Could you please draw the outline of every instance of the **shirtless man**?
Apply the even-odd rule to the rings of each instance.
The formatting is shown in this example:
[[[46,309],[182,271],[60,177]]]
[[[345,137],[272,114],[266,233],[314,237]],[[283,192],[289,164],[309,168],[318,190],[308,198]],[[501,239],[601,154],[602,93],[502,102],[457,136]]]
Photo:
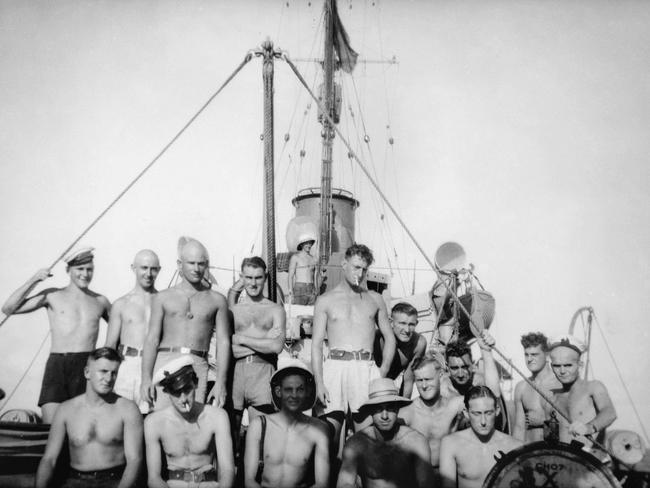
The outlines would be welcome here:
[[[455,430],[458,416],[464,410],[463,397],[456,395],[450,397],[441,395],[440,384],[443,367],[435,356],[426,356],[415,361],[412,365],[415,377],[415,383],[420,396],[399,411],[399,416],[406,424],[420,433],[427,439],[431,453],[430,462],[434,469],[436,476],[438,476],[440,445],[442,438]]]
[[[371,381],[369,399],[362,405],[362,412],[372,415],[372,424],[350,437],[345,444],[341,469],[338,477],[337,488],[353,488],[358,486],[356,482],[359,477],[363,488],[409,488],[416,487],[429,488],[433,486],[432,468],[429,464],[430,452],[425,438],[415,430],[398,422],[398,410],[411,401],[398,395],[398,389],[390,378],[379,378]]]
[[[391,311],[390,323],[396,339],[396,352],[387,374],[389,378],[393,379],[400,389],[401,395],[411,399],[413,388],[413,377],[412,363],[424,355],[427,344],[426,339],[415,331],[418,321],[418,314],[416,308],[406,302],[401,302],[394,305]],[[380,334],[376,334],[374,346],[374,355],[377,362],[381,367],[381,352],[383,348],[383,341]]]
[[[498,399],[500,406],[497,418],[496,429],[505,432],[509,430],[505,403],[501,395],[499,373],[492,352],[492,347],[495,343],[494,338],[485,330],[481,336],[476,339],[481,351],[482,361],[482,372],[472,363],[471,351],[469,347],[463,340],[448,343],[445,354],[449,372],[449,378],[452,389],[463,397],[472,386],[484,385],[489,387]],[[467,417],[461,415],[459,419],[458,430],[469,428],[469,421]]]
[[[224,409],[197,402],[195,396],[198,379],[193,367],[194,356],[184,355],[173,360],[156,371],[153,380],[155,384],[159,384],[169,397],[171,405],[156,411],[146,417],[144,426],[147,458],[148,488],[188,488],[192,487],[211,488],[229,488],[233,487],[235,471],[228,416]],[[162,479],[162,453],[167,458],[167,480]],[[214,467],[215,452],[218,469],[218,475]]]
[[[274,374],[271,380],[273,402],[280,412],[254,419],[248,428],[245,458],[245,488],[299,488],[304,487],[327,488],[329,479],[329,442],[326,423],[317,419],[304,415],[303,411],[311,409],[315,402],[315,388],[313,375],[300,360],[294,359]]]
[[[226,382],[230,353],[230,330],[226,300],[221,294],[210,289],[209,284],[204,283],[204,277],[209,267],[208,252],[201,243],[193,239],[180,238],[178,263],[181,282],[173,287],[160,292],[152,297],[150,322],[143,349],[141,395],[144,400],[151,404],[156,400],[156,409],[169,405],[168,395],[161,395],[156,399],[156,390],[152,382],[154,363],[157,368],[184,354],[194,355],[194,365],[198,378],[197,399],[201,402],[205,401],[208,369],[207,358],[211,335],[216,332],[217,356],[217,380],[207,400],[214,398],[217,406],[224,406],[226,394]]]
[[[353,413],[355,426],[359,428],[364,417],[357,414],[360,406],[368,396],[368,386],[373,379],[386,376],[395,352],[395,337],[390,327],[385,304],[381,296],[376,292],[367,290],[363,283],[373,259],[370,249],[364,245],[354,243],[346,252],[342,263],[343,273],[342,280],[334,289],[319,297],[315,305],[312,335],[311,363],[315,378],[317,398],[323,408],[318,411],[334,428],[334,446],[338,446],[343,418],[348,409]],[[373,359],[372,353],[375,334],[375,324],[383,336],[382,366],[378,368]],[[323,363],[323,342],[327,334],[329,354]]]
[[[155,281],[160,270],[159,258],[152,250],[141,250],[136,254],[131,268],[135,275],[135,286],[129,293],[115,301],[112,307],[107,331],[106,346],[116,348],[122,355],[124,359],[119,370],[117,379],[114,386],[115,393],[128,399],[135,401],[143,414],[149,413],[148,403],[140,399],[140,387],[142,350],[148,327],[151,310],[152,297],[156,294]]]
[[[277,356],[283,349],[285,338],[285,312],[282,306],[271,301],[263,295],[266,278],[266,264],[261,257],[253,257],[242,260],[240,279],[229,291],[229,303],[234,318],[235,332],[232,337],[232,349],[235,360],[232,397],[233,405],[233,428],[234,438],[238,441],[240,424],[244,408],[249,407],[249,415],[251,419],[263,413],[270,413],[274,412],[269,383],[276,368]],[[243,289],[247,298],[240,303],[236,302]]]
[[[567,335],[559,338],[550,345],[551,368],[562,387],[552,390],[554,401],[564,414],[572,421],[569,425],[563,417],[559,416],[559,435],[560,441],[569,443],[573,440],[577,440],[590,447],[592,442],[585,436],[589,436],[601,443],[605,440],[605,429],[613,423],[617,416],[613,405],[606,388],[600,381],[594,380],[588,381],[580,378],[581,356],[585,349],[584,345],[574,337]],[[544,409],[549,417],[551,408],[549,404],[544,401]]]
[[[496,397],[490,388],[483,386],[472,386],[464,396],[465,413],[469,420],[470,428],[450,434],[442,439],[440,450],[440,474],[443,482],[442,486],[448,488],[480,488],[489,472],[496,463],[495,457],[502,451],[506,453],[522,445],[521,441],[496,430],[496,417],[500,408]]]
[[[546,403],[536,391],[525,381],[521,381],[516,385],[514,398],[515,406],[515,415],[513,433],[514,437],[527,443],[544,440],[544,422],[546,417],[542,403]],[[524,349],[526,365],[531,373],[530,380],[540,389],[550,394],[552,389],[556,389],[560,386],[551,369],[547,360],[549,346],[547,337],[541,333],[529,333],[521,337],[521,343]]]
[[[82,248],[65,257],[66,270],[71,280],[65,288],[48,288],[28,298],[24,298],[37,284],[50,276],[48,269],[40,270],[22,286],[11,295],[2,307],[2,311],[7,315],[29,313],[43,307],[47,309],[51,335],[51,351],[46,364],[38,404],[41,408],[44,423],[51,423],[57,408],[60,403],[83,393],[86,386],[84,371],[89,353],[96,347],[100,318],[108,321],[110,304],[107,298],[90,290],[89,285],[94,274],[93,248]]]
[[[309,253],[316,240],[311,236],[303,236],[300,243],[297,246],[297,252],[290,257],[288,274],[291,303],[302,305],[314,305],[316,298],[315,279],[316,263],[316,259]]]
[[[90,352],[84,372],[87,386],[85,393],[62,403],[55,414],[49,434],[47,445],[36,474],[36,488],[48,488],[53,477],[57,460],[67,437],[70,459],[70,470],[63,488],[120,488],[135,487],[142,459],[142,418],[136,405],[131,401],[120,397],[112,391],[121,359],[120,355],[113,349],[105,347]]]

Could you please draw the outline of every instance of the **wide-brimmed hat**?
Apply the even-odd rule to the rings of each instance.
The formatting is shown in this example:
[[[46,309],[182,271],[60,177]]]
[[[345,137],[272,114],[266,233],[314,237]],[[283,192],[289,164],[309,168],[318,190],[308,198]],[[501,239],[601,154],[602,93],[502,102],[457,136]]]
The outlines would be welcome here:
[[[164,389],[172,392],[182,390],[187,384],[195,382],[196,378],[196,374],[193,366],[193,358],[189,355],[183,355],[167,363],[157,370],[152,378],[152,382],[159,385]]]
[[[378,378],[370,382],[368,399],[360,408],[360,410],[369,408],[375,405],[386,403],[398,403],[403,406],[411,403],[411,400],[399,395],[399,390],[392,379],[388,378]]]
[[[297,374],[305,377],[308,394],[301,408],[302,411],[312,409],[316,401],[316,393],[314,376],[305,363],[298,359],[292,359],[274,373],[270,381],[273,405],[279,410],[281,407],[279,399],[275,393],[275,387],[280,386],[283,379],[288,376]]]
[[[557,337],[553,340],[549,346],[549,351],[550,351],[558,347],[566,347],[572,349],[577,352],[580,356],[586,351],[586,347],[584,343],[575,337],[567,334]]]

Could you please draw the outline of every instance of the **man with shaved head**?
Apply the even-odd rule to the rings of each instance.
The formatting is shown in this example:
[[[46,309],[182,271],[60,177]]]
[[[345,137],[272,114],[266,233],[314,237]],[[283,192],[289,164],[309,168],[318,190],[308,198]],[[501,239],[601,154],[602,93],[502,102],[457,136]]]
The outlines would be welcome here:
[[[147,249],[138,252],[135,256],[131,268],[135,275],[135,286],[131,291],[113,303],[108,326],[106,342],[107,347],[116,348],[124,358],[114,386],[115,393],[136,402],[143,414],[148,413],[148,403],[141,400],[140,389],[142,351],[151,313],[152,298],[156,294],[155,281],[160,270],[159,259],[155,252]]]
[[[149,327],[143,349],[141,396],[150,404],[156,401],[155,408],[159,409],[170,404],[167,395],[157,394],[151,378],[153,370],[184,354],[192,354],[194,361],[194,368],[198,376],[197,401],[201,402],[205,401],[206,395],[208,366],[207,359],[211,336],[216,332],[217,356],[217,378],[214,386],[208,397],[208,402],[214,397],[217,406],[224,406],[226,394],[226,381],[230,352],[230,329],[226,299],[223,295],[213,290],[205,278],[209,268],[209,258],[207,250],[199,241],[189,238],[180,238],[178,249],[178,268],[181,281],[176,285],[155,295],[152,300]]]

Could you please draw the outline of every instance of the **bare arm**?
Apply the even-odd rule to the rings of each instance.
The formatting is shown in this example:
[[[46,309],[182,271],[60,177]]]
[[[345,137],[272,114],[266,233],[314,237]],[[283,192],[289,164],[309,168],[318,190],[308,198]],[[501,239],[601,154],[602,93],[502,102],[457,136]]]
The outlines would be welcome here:
[[[404,372],[403,385],[403,395],[407,398],[411,398],[413,389],[414,381],[414,374],[412,368],[412,366],[416,359],[420,358],[424,355],[426,348],[427,343],[424,337],[420,336],[414,352],[413,358],[412,358]]]
[[[257,338],[239,334],[234,334],[232,339],[234,344],[245,346],[263,354],[277,354],[281,353],[284,345],[286,332],[286,316],[283,308],[279,306],[274,308],[273,313],[273,323],[272,328],[267,331],[266,337],[262,338]]]
[[[66,434],[65,419],[66,406],[60,406],[57,410],[54,416],[49,433],[48,439],[44,454],[40,461],[36,475],[35,488],[47,488],[53,476],[58,457],[64,444]]]
[[[485,385],[495,394],[496,398],[501,396],[499,375],[495,360],[492,353],[492,347],[495,343],[494,339],[484,330],[482,337],[477,337],[477,341],[480,348],[483,361],[484,371],[484,377]]]
[[[356,482],[358,470],[357,461],[358,453],[357,451],[358,447],[354,441],[354,440],[347,442],[344,448],[342,458],[342,464],[339,473],[336,488],[356,488]]]
[[[41,269],[25,283],[13,293],[10,296],[2,306],[2,312],[8,315],[15,314],[28,313],[47,305],[47,294],[57,290],[56,288],[51,288],[42,291],[30,298],[25,298],[38,283],[46,279],[50,276],[48,269]]]
[[[107,347],[115,348],[118,346],[120,338],[122,321],[121,316],[124,301],[122,299],[118,299],[112,306],[110,316],[108,323],[105,345]]]
[[[227,297],[227,303],[229,308],[232,309],[238,302],[239,297],[244,289],[244,281],[241,277],[237,282],[235,282],[228,292]]]
[[[311,364],[315,381],[317,397],[320,402],[325,406],[329,401],[329,394],[323,382],[323,343],[326,331],[327,320],[326,305],[326,299],[321,297],[316,301],[313,320],[312,331]]]
[[[214,399],[216,407],[222,407],[225,403],[227,391],[226,386],[230,362],[231,346],[231,327],[226,299],[219,293],[218,298],[220,302],[215,321],[216,347],[216,369],[217,377],[214,386],[208,396],[208,400]]]
[[[293,254],[290,259],[289,264],[288,273],[289,295],[293,295],[293,290],[295,281],[295,277],[297,266],[297,255]]]
[[[261,421],[259,416],[251,421],[246,436],[244,467],[245,488],[261,488],[261,485],[255,480],[258,468],[258,462],[260,458],[260,451],[259,446],[261,434]]]
[[[123,434],[124,452],[126,463],[126,467],[122,475],[118,488],[130,488],[135,487],[142,463],[143,443],[143,424],[142,417],[135,403],[127,400],[117,400],[124,403],[125,407],[125,413]]]
[[[382,366],[379,368],[381,377],[385,377],[387,374],[392,363],[396,348],[396,340],[390,324],[385,303],[384,302],[382,297],[376,293],[370,292],[372,297],[376,302],[378,306],[377,319],[377,324],[384,340],[384,346],[382,350]]]
[[[214,438],[217,457],[217,461],[219,472],[219,488],[232,488],[235,476],[235,470],[230,425],[227,413],[222,408],[214,408]]]
[[[103,306],[103,311],[101,316],[108,324],[109,320],[111,307],[110,301],[105,297],[100,295],[99,299]]]
[[[326,488],[329,486],[330,466],[329,443],[329,439],[324,429],[322,430],[319,429],[318,432],[314,452],[314,474],[315,482],[312,488]]]
[[[155,397],[155,389],[152,384],[152,375],[162,331],[162,325],[164,317],[164,310],[161,297],[162,292],[152,297],[151,312],[149,323],[149,328],[143,346],[143,350],[141,382],[141,398],[152,405]]]
[[[419,488],[428,488],[434,485],[434,476],[433,469],[430,463],[431,453],[428,443],[423,435],[412,435],[413,439],[411,444],[413,452],[416,454],[417,458],[415,465],[415,475]]]
[[[514,398],[515,412],[513,431],[513,437],[524,442],[525,438],[526,423],[525,420],[525,411],[523,405],[523,392],[525,384],[523,381],[516,385]]]
[[[150,415],[145,419],[144,428],[144,433],[146,448],[147,478],[148,488],[168,488],[167,483],[161,478],[162,460],[162,455],[160,445],[160,430],[156,422],[156,413]]]
[[[447,436],[442,439],[440,448],[439,467],[442,484],[442,488],[456,488],[457,472],[454,450],[454,438]]]
[[[593,401],[597,411],[598,412],[595,418],[589,422],[598,432],[608,427],[616,420],[617,416],[616,412],[610,397],[606,388],[600,381],[593,381],[591,391]]]

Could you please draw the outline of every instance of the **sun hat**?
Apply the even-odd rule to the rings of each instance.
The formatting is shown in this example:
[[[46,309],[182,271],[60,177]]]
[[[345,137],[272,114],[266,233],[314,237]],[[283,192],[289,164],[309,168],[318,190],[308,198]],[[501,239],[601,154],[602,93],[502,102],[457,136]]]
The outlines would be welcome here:
[[[275,392],[275,387],[281,385],[283,379],[288,376],[297,374],[305,377],[307,384],[308,394],[301,408],[302,411],[312,409],[316,401],[315,380],[311,371],[303,361],[294,358],[289,361],[272,375],[270,382],[273,405],[279,410],[281,406],[279,399]]]

